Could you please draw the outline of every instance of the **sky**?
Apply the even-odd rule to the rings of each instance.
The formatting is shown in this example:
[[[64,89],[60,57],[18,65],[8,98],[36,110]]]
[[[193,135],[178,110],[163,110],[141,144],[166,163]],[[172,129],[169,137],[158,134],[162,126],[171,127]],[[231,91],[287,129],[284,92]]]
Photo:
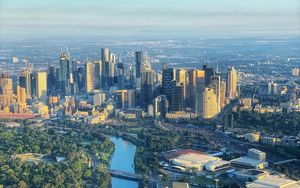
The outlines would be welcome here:
[[[106,36],[157,36],[166,37],[170,36],[175,37],[219,37],[252,36],[260,35],[264,36],[289,35],[300,35],[300,0],[0,0],[0,33],[2,36],[11,35],[21,36],[26,35],[31,36],[46,35],[95,36],[93,35]]]

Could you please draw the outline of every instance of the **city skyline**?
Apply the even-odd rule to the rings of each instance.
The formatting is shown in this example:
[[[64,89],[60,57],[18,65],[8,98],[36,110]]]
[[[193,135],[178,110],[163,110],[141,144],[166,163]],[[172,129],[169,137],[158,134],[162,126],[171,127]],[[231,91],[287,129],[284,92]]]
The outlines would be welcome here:
[[[95,1],[84,1],[80,0],[72,1],[42,1],[32,0],[24,2],[19,0],[0,0],[0,23],[1,27],[0,31],[1,35],[24,36],[32,37],[49,35],[62,36],[121,36],[126,37],[131,36],[142,37],[198,37],[198,38],[262,36],[291,35],[299,35],[300,27],[300,2],[297,0],[292,0],[287,3],[283,0],[274,1],[270,0],[239,1],[235,0],[225,1],[216,0],[210,1],[201,1],[191,0],[185,1],[171,0],[160,1],[132,0],[134,1],[120,0],[111,2]]]

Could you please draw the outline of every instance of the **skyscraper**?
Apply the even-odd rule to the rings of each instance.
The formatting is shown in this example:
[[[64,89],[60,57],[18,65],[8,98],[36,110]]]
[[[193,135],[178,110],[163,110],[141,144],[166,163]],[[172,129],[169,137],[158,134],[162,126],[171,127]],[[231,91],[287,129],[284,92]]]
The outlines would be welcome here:
[[[13,98],[13,82],[11,78],[6,74],[2,74],[0,78],[0,105],[3,107],[9,107],[11,105]]]
[[[102,87],[102,62],[100,61],[95,61],[94,64],[94,79],[95,89],[101,89]]]
[[[86,85],[85,90],[87,93],[90,92],[94,91],[94,64],[92,62],[88,61],[85,64],[85,80],[86,82],[85,87]]]
[[[36,74],[36,93],[37,91],[36,95],[40,100],[46,103],[47,101],[47,75],[46,71],[38,71]]]
[[[69,82],[70,75],[69,64],[69,58],[70,58],[67,53],[62,52],[60,55],[60,69],[61,75],[59,82],[60,82],[59,84],[60,88],[58,88],[62,91],[63,95],[68,95],[70,93]]]
[[[184,88],[184,102],[186,99],[186,88],[187,78],[187,74],[186,70],[182,69],[178,69],[177,71],[176,69],[176,81],[182,84]]]
[[[197,79],[203,79],[203,85],[204,83],[204,76],[205,74],[203,70],[189,70],[188,73],[188,79],[187,96],[187,103],[188,107],[192,109],[192,111],[195,111],[196,107],[196,93]],[[204,89],[204,86],[203,87]]]
[[[237,72],[234,68],[235,67],[232,67],[228,68],[227,76],[226,91],[226,96],[229,98],[234,98],[238,96],[237,87],[237,81],[238,77]]]
[[[125,87],[125,81],[124,68],[124,64],[121,62],[120,61],[117,65],[117,75],[118,89],[124,89]]]
[[[216,74],[212,76],[211,81],[210,88],[213,89],[215,96],[216,94],[216,100],[217,98],[216,102],[217,108],[217,112],[220,112],[221,108],[220,102],[221,100],[221,94],[220,96],[221,90],[221,79],[220,75]]]
[[[135,65],[136,69],[136,79],[140,78],[141,76],[141,68],[143,64],[144,58],[143,52],[139,51],[135,52],[135,63],[136,67]]]
[[[21,87],[25,88],[26,92],[26,96],[29,98],[31,95],[32,94],[31,87],[32,82],[31,81],[32,73],[30,69],[26,68],[26,69],[22,71],[20,76],[19,77],[19,83]]]
[[[141,104],[144,109],[147,109],[148,107],[148,105],[152,104],[153,100],[154,84],[154,72],[151,70],[146,70],[142,72],[141,77]]]
[[[117,109],[120,109],[125,108],[123,109],[131,108],[135,107],[135,91],[133,90],[118,90],[114,91],[115,96],[116,106]]]
[[[171,96],[170,111],[173,112],[181,112],[185,111],[184,104],[184,87],[183,83],[177,82],[176,80],[172,80],[174,81],[171,81],[172,90],[171,91]]]
[[[223,79],[221,82],[220,91],[220,104],[221,110],[226,104],[226,83]]]
[[[215,94],[214,90],[210,88],[205,88],[203,94],[203,115],[202,117],[206,119],[208,118],[212,118],[218,113],[217,110],[217,96]]]
[[[157,96],[154,100],[153,104],[154,108],[154,114],[155,118],[159,118],[160,117],[165,118],[168,111],[168,101],[166,96],[164,95],[161,95]]]
[[[47,80],[48,78],[47,82],[49,93],[53,93],[53,92],[56,88],[56,68],[53,66],[49,66],[48,69],[48,73]]]
[[[205,74],[204,70],[197,70],[196,75],[195,98],[195,112],[197,116],[202,116],[203,114],[203,94],[205,86]]]
[[[163,73],[162,71],[162,91],[165,96],[166,94],[167,99],[170,101],[171,101],[171,97],[172,87],[171,81],[175,79],[176,77],[175,72],[173,68],[168,68],[168,66],[167,64],[163,64],[162,69]]]
[[[205,72],[205,87],[209,86],[211,82],[211,79],[214,73],[213,69],[208,66],[210,65],[203,65],[203,69]]]

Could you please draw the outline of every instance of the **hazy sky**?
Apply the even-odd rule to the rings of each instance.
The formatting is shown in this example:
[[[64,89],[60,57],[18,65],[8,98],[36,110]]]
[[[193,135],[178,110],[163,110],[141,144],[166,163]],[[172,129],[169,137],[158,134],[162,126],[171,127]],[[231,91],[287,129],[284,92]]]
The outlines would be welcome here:
[[[0,34],[5,35],[46,35],[50,34],[61,35],[117,35],[132,36],[136,35],[143,36],[177,36],[186,37],[190,36],[203,37],[214,37],[268,35],[281,35],[300,34],[300,0],[0,0]]]

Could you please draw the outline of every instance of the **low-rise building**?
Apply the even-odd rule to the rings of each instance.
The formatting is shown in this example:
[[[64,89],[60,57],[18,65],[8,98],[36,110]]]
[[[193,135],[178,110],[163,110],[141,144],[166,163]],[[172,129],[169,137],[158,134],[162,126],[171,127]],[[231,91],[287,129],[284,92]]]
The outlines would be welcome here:
[[[246,184],[246,187],[249,188],[300,188],[299,182],[295,181],[292,180],[284,177],[281,177],[277,175],[271,175],[260,179],[255,180],[252,182]]]
[[[245,134],[245,139],[249,142],[254,143],[259,142],[260,137],[260,133],[256,132],[257,133],[249,133]]]
[[[249,149],[248,151],[248,155],[246,156],[235,159],[234,159],[230,161],[233,167],[234,166],[238,168],[247,169],[255,168],[253,169],[263,169],[268,166],[268,162],[265,161],[265,157],[266,157],[265,153],[255,149]]]

